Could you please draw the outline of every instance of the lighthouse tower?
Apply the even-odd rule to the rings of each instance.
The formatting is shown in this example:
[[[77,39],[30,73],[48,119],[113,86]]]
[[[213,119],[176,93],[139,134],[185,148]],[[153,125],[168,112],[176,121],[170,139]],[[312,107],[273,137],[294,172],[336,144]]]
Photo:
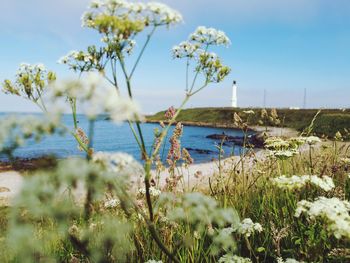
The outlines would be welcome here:
[[[231,106],[231,107],[236,108],[238,107],[237,98],[237,88],[236,81],[233,81],[232,91]]]

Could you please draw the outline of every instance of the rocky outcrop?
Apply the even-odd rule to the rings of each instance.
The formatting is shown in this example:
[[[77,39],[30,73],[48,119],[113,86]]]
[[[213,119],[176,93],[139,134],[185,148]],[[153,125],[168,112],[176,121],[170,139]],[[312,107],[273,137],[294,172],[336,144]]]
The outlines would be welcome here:
[[[255,148],[263,148],[264,146],[264,139],[261,133],[256,134],[248,135],[245,142],[245,137],[227,135],[224,133],[222,134],[212,134],[205,137],[207,138],[223,142],[223,144],[227,146],[231,146],[235,145],[242,146],[246,143],[251,145]]]

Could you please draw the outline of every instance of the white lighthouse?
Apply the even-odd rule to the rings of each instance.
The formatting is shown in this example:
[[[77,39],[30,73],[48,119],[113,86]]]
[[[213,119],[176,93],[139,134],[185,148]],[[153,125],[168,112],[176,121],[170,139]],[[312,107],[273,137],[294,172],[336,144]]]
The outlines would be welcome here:
[[[238,107],[237,98],[237,88],[236,81],[233,81],[232,91],[231,106],[231,107],[236,108]]]

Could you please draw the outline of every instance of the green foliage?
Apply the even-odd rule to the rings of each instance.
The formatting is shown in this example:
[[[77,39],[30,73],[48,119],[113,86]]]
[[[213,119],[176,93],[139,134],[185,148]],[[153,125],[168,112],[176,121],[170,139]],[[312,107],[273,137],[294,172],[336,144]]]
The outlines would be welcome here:
[[[261,120],[261,109],[250,108],[248,109],[241,108],[237,109],[227,108],[197,108],[195,109],[184,109],[178,116],[177,120],[186,123],[186,122],[196,124],[196,123],[204,125],[234,127],[233,116],[235,112],[241,114],[247,110],[252,110],[256,113],[250,117],[249,122],[250,125],[262,125]],[[313,132],[319,136],[324,136],[332,139],[339,130],[343,135],[347,135],[349,129],[350,117],[350,110],[323,109],[315,121]],[[318,111],[319,110],[299,110],[277,109],[277,113],[281,121],[278,125],[273,121],[267,119],[264,125],[271,126],[280,126],[287,127],[302,131],[309,126],[311,121]],[[165,120],[164,115],[165,111],[163,111],[151,116],[147,116],[147,120],[154,121]],[[345,136],[345,140],[349,138]]]

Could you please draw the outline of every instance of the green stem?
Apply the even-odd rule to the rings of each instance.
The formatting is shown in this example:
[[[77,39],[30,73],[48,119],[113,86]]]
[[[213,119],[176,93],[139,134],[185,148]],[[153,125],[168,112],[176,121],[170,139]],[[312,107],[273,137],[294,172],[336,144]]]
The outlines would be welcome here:
[[[138,65],[140,60],[143,55],[145,50],[149,43],[151,38],[155,31],[157,26],[154,26],[152,30],[149,35],[148,35],[145,43],[133,67],[129,76],[129,79],[131,79]]]
[[[89,160],[91,159],[91,157],[89,153],[89,150],[93,148],[93,144],[94,130],[94,126],[95,122],[94,120],[90,120],[89,123],[89,130],[88,137],[89,141],[88,150],[86,158]]]

